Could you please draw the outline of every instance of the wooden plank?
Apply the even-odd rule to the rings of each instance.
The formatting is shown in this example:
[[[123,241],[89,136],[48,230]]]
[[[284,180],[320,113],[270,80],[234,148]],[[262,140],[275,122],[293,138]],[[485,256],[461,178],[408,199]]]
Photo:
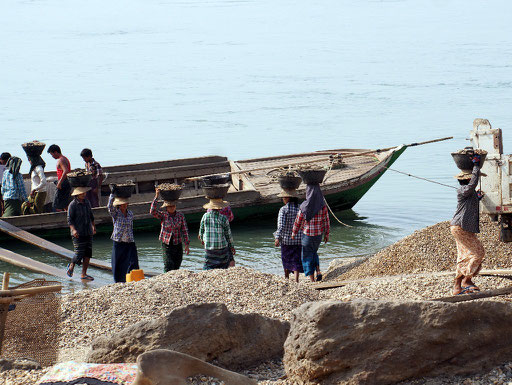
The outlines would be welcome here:
[[[491,290],[476,292],[465,294],[446,297],[437,298],[435,299],[431,299],[431,301],[455,303],[473,300],[498,296],[503,295],[512,294],[512,286],[508,287]]]
[[[68,277],[64,269],[57,268],[32,259],[2,248],[0,248],[0,260],[14,265],[23,268],[36,272],[50,275],[54,276],[71,281],[81,281],[75,277]]]
[[[93,281],[85,281],[80,279],[80,274],[69,277],[67,275],[65,269],[61,269],[32,259],[13,252],[6,249],[0,248],[0,260],[22,268],[24,268],[36,272],[54,276],[64,279],[68,281],[79,282],[87,286],[99,286],[106,285],[111,283],[98,278]]]
[[[15,238],[55,254],[70,261],[74,258],[74,252],[59,245],[55,244],[10,224],[0,219],[0,231],[7,233]],[[91,258],[89,265],[93,267],[108,271],[112,270],[111,264],[104,261]],[[144,274],[149,277],[157,275],[160,273],[148,271]]]
[[[63,285],[52,285],[48,286],[32,287],[27,288],[13,289],[4,289],[0,290],[0,297],[8,296],[31,295],[42,293],[52,292],[56,292],[61,291]]]
[[[454,275],[454,271],[444,271],[440,272],[430,272],[411,274],[402,275],[386,276],[381,276],[364,278],[355,280],[346,280],[344,281],[334,280],[330,282],[315,283],[313,288],[317,290],[323,290],[342,287],[352,283],[360,283],[373,282],[386,279],[400,278],[404,278],[425,275],[432,275],[439,276]],[[490,269],[488,270],[481,270],[479,275],[484,276],[512,276],[512,269]]]

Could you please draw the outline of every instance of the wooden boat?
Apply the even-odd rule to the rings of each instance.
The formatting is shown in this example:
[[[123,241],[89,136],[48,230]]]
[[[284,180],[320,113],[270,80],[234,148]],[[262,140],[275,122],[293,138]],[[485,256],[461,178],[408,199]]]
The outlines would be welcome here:
[[[277,196],[280,191],[279,184],[270,177],[272,170],[285,167],[291,164],[304,164],[313,163],[320,166],[330,167],[329,154],[340,154],[343,158],[343,168],[329,170],[321,187],[328,203],[332,210],[343,210],[352,208],[405,150],[407,146],[403,145],[384,150],[368,150],[340,149],[236,161],[230,161],[224,156],[211,156],[147,163],[104,167],[107,177],[101,188],[101,207],[93,209],[98,232],[109,232],[112,228],[112,221],[105,206],[108,200],[110,183],[124,183],[128,180],[135,182],[136,190],[130,201],[130,208],[135,216],[134,228],[139,230],[153,228],[159,225],[158,221],[149,215],[149,208],[154,195],[156,183],[184,183],[185,187],[177,209],[185,214],[189,224],[197,224],[204,212],[203,206],[207,201],[197,180],[192,178],[211,174],[232,172],[232,184],[225,199],[229,202],[238,221],[253,217],[276,216],[282,200]],[[24,230],[40,234],[45,237],[68,234],[69,230],[64,212],[1,218],[9,223]],[[304,196],[306,186],[302,184],[298,189],[299,196]],[[50,182],[50,197],[55,186]],[[55,176],[55,172],[48,172],[47,176]],[[27,186],[30,180],[25,175]]]

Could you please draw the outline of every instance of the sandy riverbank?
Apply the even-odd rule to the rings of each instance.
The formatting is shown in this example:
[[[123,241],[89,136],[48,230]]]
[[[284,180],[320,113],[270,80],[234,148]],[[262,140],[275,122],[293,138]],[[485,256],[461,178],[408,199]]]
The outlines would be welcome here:
[[[60,361],[84,360],[92,340],[99,335],[112,334],[138,321],[155,318],[168,313],[177,307],[193,303],[214,302],[225,303],[230,311],[241,313],[255,312],[275,319],[289,320],[294,309],[306,302],[324,299],[334,299],[348,301],[358,298],[393,300],[425,300],[450,295],[453,276],[436,273],[443,270],[451,270],[455,256],[453,240],[445,235],[448,230],[447,222],[443,222],[415,233],[378,253],[361,264],[342,275],[326,274],[329,279],[361,278],[376,276],[382,277],[369,282],[349,284],[343,287],[321,291],[314,290],[306,280],[297,284],[283,277],[238,267],[233,269],[204,272],[194,272],[182,270],[167,273],[160,276],[135,283],[109,285],[101,288],[64,295],[62,301],[62,337],[60,343]],[[482,228],[487,230],[480,237],[487,249],[489,257],[485,266],[489,268],[511,267],[512,246],[505,244],[497,244],[492,223],[483,222]],[[429,383],[500,384],[512,380],[512,364],[506,364],[492,371],[465,378],[432,378]],[[286,379],[280,379],[284,374],[282,362],[266,362],[254,368],[248,368],[244,373],[257,379],[262,384],[288,385]],[[35,384],[45,370],[28,372],[11,371],[1,374],[5,384]],[[476,281],[483,290],[509,286],[510,279],[495,277],[479,277]],[[512,302],[512,296],[501,296],[484,300]],[[401,277],[389,275],[409,273]],[[421,384],[423,380],[417,380],[410,383]]]

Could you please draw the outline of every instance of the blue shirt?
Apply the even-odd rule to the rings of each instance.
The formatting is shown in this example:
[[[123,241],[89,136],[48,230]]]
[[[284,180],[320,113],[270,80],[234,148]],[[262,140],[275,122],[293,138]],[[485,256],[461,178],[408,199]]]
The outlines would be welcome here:
[[[27,201],[27,195],[24,184],[22,174],[18,173],[14,178],[13,174],[6,169],[3,174],[2,179],[2,183],[1,190],[4,201],[8,199]]]

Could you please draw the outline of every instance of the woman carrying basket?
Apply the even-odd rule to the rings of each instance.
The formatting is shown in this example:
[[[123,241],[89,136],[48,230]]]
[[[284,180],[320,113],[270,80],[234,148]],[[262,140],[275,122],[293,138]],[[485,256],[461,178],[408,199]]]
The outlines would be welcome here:
[[[132,270],[139,268],[137,249],[134,241],[133,228],[133,220],[134,216],[132,211],[128,210],[129,198],[115,197],[113,191],[109,197],[107,208],[113,220],[113,232],[111,238],[113,242],[112,254],[111,259],[113,276],[115,282],[126,282],[126,275]],[[113,185],[111,188],[116,189]]]

